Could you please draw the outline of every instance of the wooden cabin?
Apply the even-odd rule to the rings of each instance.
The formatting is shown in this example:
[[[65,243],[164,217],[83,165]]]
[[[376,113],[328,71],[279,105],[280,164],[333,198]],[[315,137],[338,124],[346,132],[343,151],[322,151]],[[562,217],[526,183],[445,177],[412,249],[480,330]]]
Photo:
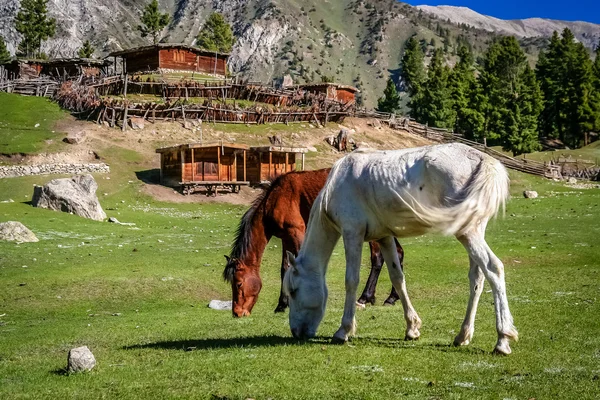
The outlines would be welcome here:
[[[296,148],[277,146],[265,146],[249,147],[244,144],[224,143],[201,144],[196,143],[160,148],[155,151],[160,154],[160,182],[164,185],[181,189],[183,193],[188,194],[200,188],[206,189],[208,193],[214,193],[223,188],[229,189],[233,192],[238,192],[241,185],[258,184],[270,181],[282,174],[296,170],[297,162],[304,170],[304,154],[307,150],[303,148]]]
[[[41,75],[43,67],[47,62],[43,60],[36,60],[16,59],[2,65],[6,75],[6,79],[33,79],[37,78]]]
[[[335,101],[344,104],[354,103],[358,89],[352,86],[343,85],[334,83],[318,83],[314,84],[310,84],[300,85],[299,88],[307,93],[319,95],[320,94],[324,95],[325,99]]]
[[[184,193],[191,193],[199,187],[203,187],[210,193],[215,193],[220,188],[228,188],[235,192],[239,191],[240,185],[248,185],[246,170],[246,160],[249,146],[230,143],[219,143],[205,144],[194,143],[156,149],[156,152],[160,154],[160,183],[168,186],[181,188]]]
[[[258,184],[271,181],[280,175],[289,172],[297,170],[297,162],[299,162],[302,170],[304,169],[304,155],[308,149],[303,148],[276,146],[256,146],[250,148],[250,154],[247,161],[247,177],[251,184]]]
[[[56,78],[60,78],[64,79],[72,77],[78,77],[82,75],[89,77],[99,77],[107,75],[108,68],[112,63],[108,60],[102,60],[86,58],[71,58],[69,59],[53,59],[46,62],[42,69],[42,73]]]
[[[224,53],[212,52],[199,48],[182,44],[171,44],[161,43],[156,45],[134,48],[110,53],[107,57],[114,57],[114,64],[117,65],[117,59],[120,59],[121,72],[129,74],[136,73],[162,70],[175,71],[186,71],[225,76],[227,69],[227,61],[229,54]]]

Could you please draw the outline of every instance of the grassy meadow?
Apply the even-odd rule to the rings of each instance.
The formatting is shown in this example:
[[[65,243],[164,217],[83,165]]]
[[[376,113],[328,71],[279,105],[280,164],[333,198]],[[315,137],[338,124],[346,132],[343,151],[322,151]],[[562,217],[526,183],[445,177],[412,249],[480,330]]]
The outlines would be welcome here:
[[[280,240],[270,241],[262,264],[263,290],[251,318],[234,319],[229,312],[207,309],[210,299],[230,299],[230,288],[221,279],[224,260],[245,207],[222,204],[180,204],[159,202],[146,195],[135,173],[144,170],[135,152],[103,154],[112,171],[109,176],[97,175],[99,199],[107,214],[135,227],[88,220],[68,214],[30,207],[32,185],[45,183],[56,176],[0,179],[0,201],[12,199],[12,203],[0,203],[0,221],[17,220],[29,227],[41,241],[33,243],[0,242],[0,399],[112,398],[285,399],[387,398],[444,399],[594,399],[600,391],[600,262],[597,239],[600,233],[600,188],[578,189],[511,171],[513,197],[504,215],[488,226],[488,242],[505,264],[509,302],[521,340],[512,345],[513,354],[507,357],[491,355],[496,338],[492,298],[487,283],[480,303],[473,344],[458,349],[450,345],[464,317],[469,290],[467,254],[454,238],[429,235],[403,240],[408,291],[423,322],[420,341],[404,342],[404,322],[400,306],[381,307],[391,285],[385,273],[378,288],[378,304],[358,311],[358,336],[345,345],[332,345],[329,340],[339,325],[343,308],[344,256],[341,245],[334,252],[328,274],[330,298],[318,338],[302,343],[291,338],[286,314],[273,314],[279,292]],[[69,375],[64,372],[69,348],[87,345],[97,358],[97,365],[91,372]],[[523,189],[537,190],[541,197],[530,201],[522,197]],[[368,253],[363,251],[363,283],[369,271]]]

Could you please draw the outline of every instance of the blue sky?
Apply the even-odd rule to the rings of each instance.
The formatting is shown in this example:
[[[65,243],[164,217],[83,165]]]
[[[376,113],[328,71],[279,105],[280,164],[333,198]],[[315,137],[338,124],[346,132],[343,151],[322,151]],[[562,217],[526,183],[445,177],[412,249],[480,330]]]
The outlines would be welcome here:
[[[574,21],[586,21],[600,24],[600,0],[572,0],[568,1],[560,0],[504,0],[500,1],[494,0],[446,0],[442,1],[430,0],[403,0],[412,5],[443,5],[462,6],[470,8],[479,13],[503,19],[520,19],[534,17]]]

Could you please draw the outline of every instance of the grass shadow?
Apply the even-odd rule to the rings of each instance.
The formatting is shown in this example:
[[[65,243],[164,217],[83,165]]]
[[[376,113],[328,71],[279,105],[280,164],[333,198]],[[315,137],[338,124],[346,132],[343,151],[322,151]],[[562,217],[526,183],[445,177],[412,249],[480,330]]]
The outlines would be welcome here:
[[[189,340],[161,341],[159,342],[126,346],[122,348],[126,350],[141,349],[160,349],[190,351],[196,350],[219,349],[245,347],[266,347],[277,346],[310,344],[321,345],[330,343],[330,338],[322,337],[317,337],[306,341],[295,339],[291,337],[286,337],[270,335],[258,336],[231,338],[212,338]]]

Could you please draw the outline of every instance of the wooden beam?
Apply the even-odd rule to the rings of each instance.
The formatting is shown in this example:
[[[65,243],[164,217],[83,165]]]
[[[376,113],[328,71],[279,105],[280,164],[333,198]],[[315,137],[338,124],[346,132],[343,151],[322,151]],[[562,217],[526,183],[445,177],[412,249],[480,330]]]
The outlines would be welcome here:
[[[301,167],[303,171],[305,168],[305,153],[302,153]]]
[[[180,151],[180,155],[181,175],[181,182],[184,182],[184,178],[185,162],[184,164],[185,156],[185,152],[182,148]]]
[[[268,177],[269,181],[271,179],[272,169],[272,152],[269,152],[269,162]]]
[[[289,153],[287,151],[285,154],[285,160],[284,171],[282,172],[287,173],[288,171],[288,157]]]
[[[194,152],[194,148],[191,149],[191,153],[192,171],[192,181],[195,181],[195,161]]]
[[[218,180],[221,181],[221,147],[219,146],[218,145],[217,150],[218,172]]]
[[[246,172],[246,150],[243,150],[243,180],[246,181],[247,181]]]
[[[233,154],[234,160],[233,167],[233,171],[230,175],[229,179],[230,181],[237,180],[237,154],[235,153]],[[235,175],[235,180],[234,178]]]

